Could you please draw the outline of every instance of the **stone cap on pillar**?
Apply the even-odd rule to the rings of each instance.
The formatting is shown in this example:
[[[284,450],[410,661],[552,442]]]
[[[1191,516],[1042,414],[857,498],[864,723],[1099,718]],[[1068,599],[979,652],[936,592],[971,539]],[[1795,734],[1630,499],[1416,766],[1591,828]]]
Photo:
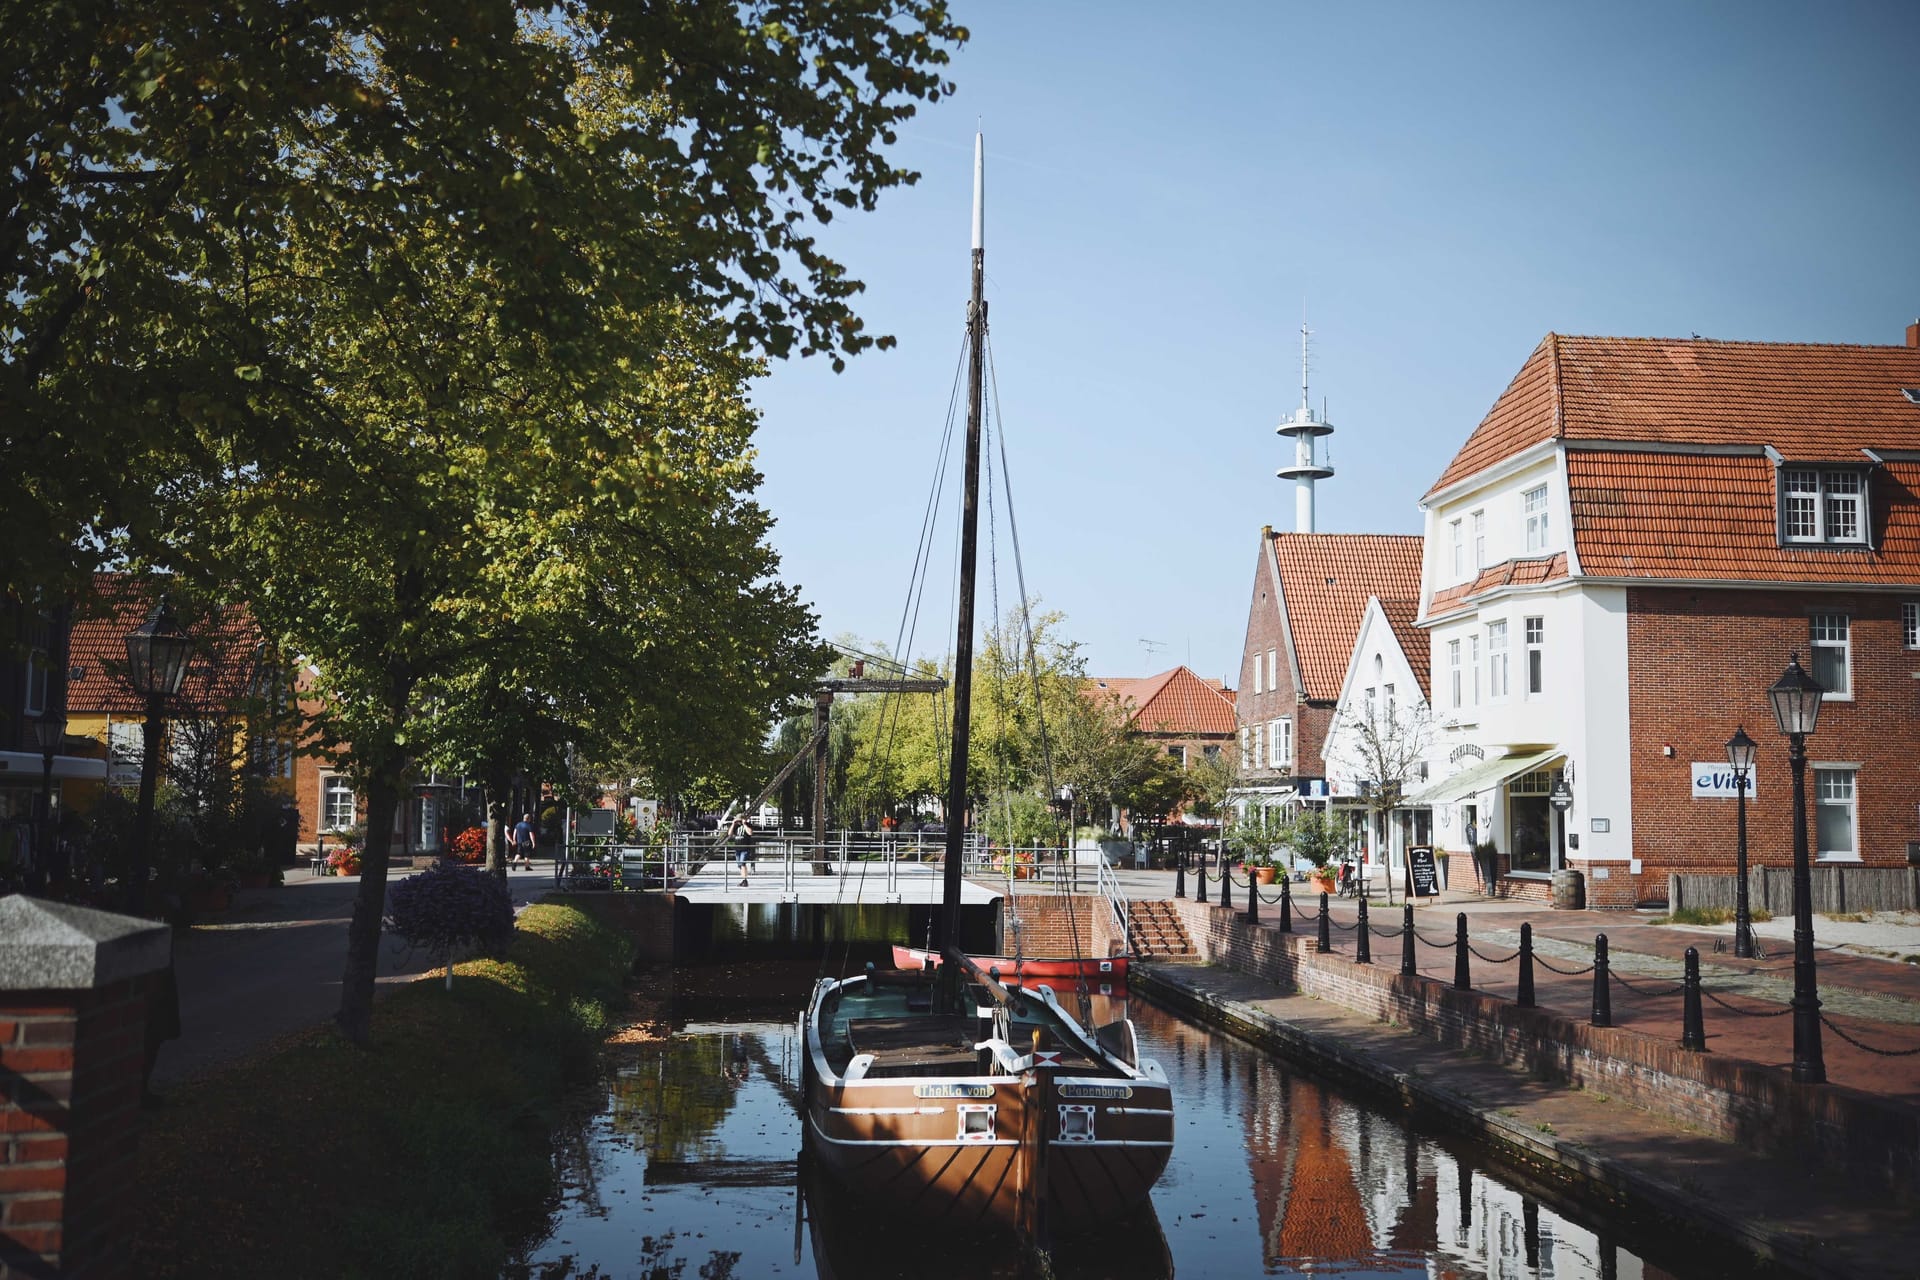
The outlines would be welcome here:
[[[166,926],[148,920],[15,894],[0,899],[0,991],[94,989],[164,968],[170,962],[171,932]]]

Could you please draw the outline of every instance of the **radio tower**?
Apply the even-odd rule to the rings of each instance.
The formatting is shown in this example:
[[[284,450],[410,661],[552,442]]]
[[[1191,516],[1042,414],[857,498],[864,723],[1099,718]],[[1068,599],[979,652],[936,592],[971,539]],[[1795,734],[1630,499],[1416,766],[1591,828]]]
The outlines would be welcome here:
[[[1275,474],[1282,479],[1292,478],[1295,483],[1296,511],[1296,532],[1311,533],[1315,531],[1314,486],[1316,480],[1334,475],[1333,467],[1316,459],[1316,438],[1332,434],[1333,428],[1323,415],[1316,416],[1309,403],[1308,340],[1311,332],[1303,319],[1301,330],[1301,402],[1291,417],[1276,428],[1276,434],[1294,439],[1294,459],[1292,464],[1279,469]]]

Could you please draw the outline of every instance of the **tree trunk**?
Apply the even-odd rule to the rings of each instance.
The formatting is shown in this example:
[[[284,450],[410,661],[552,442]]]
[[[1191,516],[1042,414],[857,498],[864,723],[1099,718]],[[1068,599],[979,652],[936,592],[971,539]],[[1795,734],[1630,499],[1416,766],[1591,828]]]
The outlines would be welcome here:
[[[361,880],[349,929],[347,957],[342,980],[342,999],[336,1022],[342,1034],[360,1047],[369,1044],[372,1005],[394,823],[405,765],[399,761],[368,782],[368,828],[362,856]]]
[[[510,807],[508,799],[508,782],[491,778],[486,784],[487,802],[487,840],[486,869],[504,880],[507,876],[506,835],[510,825]]]

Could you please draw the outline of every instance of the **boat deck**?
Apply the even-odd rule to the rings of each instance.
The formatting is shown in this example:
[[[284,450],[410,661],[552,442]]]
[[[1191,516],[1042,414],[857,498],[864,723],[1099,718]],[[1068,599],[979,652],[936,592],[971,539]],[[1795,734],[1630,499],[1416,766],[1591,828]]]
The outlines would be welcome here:
[[[868,1017],[848,1019],[846,1034],[852,1054],[872,1054],[873,1060],[866,1073],[871,1078],[935,1075],[980,1075],[979,1052],[974,1049],[979,1033],[979,1019],[922,1014],[902,1017]]]

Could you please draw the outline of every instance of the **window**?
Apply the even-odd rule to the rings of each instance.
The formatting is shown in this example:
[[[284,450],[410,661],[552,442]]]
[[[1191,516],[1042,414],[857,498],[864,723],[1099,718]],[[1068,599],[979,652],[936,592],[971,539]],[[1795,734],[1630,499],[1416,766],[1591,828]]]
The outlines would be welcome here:
[[[1377,689],[1370,686],[1364,690],[1364,710],[1365,720],[1369,723],[1375,722],[1377,714]]]
[[[1395,687],[1393,683],[1388,683],[1383,686],[1386,719],[1389,724],[1395,719],[1396,709]]]
[[[1264,691],[1263,672],[1261,654],[1255,652],[1251,676],[1253,693],[1258,694]]]
[[[1265,759],[1263,755],[1262,726],[1256,723],[1252,728],[1252,740],[1253,762],[1255,767],[1265,767]]]
[[[330,776],[323,780],[321,825],[324,830],[339,831],[348,829],[355,825],[357,813],[356,798],[350,782],[346,777]]]
[[[1282,717],[1272,721],[1269,727],[1270,741],[1272,745],[1274,767],[1290,767],[1294,764],[1293,723],[1291,717]]]
[[[1177,762],[1180,767],[1184,769],[1186,765],[1186,747],[1178,745],[1167,747],[1166,754]]]
[[[1811,617],[1811,637],[1812,677],[1825,688],[1828,697],[1847,698],[1851,696],[1850,675],[1850,629],[1848,616],[1844,614],[1816,614]]]
[[[1277,649],[1270,648],[1267,652],[1267,683],[1268,689],[1277,691]]]
[[[1920,603],[1906,602],[1902,606],[1903,644],[1906,649],[1920,649]]]
[[[1546,551],[1548,536],[1547,486],[1542,485],[1523,493],[1523,508],[1525,519],[1525,546],[1528,554],[1537,554]]]
[[[1476,571],[1486,568],[1485,514],[1483,510],[1471,513],[1472,538],[1473,544],[1473,564]]]
[[[291,739],[263,734],[248,739],[248,751],[250,767],[257,776],[289,778],[293,776],[294,743]]]
[[[1243,726],[1240,731],[1240,761],[1242,769],[1251,769],[1253,765],[1253,749],[1251,735],[1251,728]]]
[[[1218,759],[1222,748],[1216,744],[1204,745],[1202,749],[1204,759],[1211,761]]]
[[[1472,703],[1476,708],[1480,704],[1481,696],[1480,639],[1477,632],[1469,637],[1469,645],[1470,669],[1472,673]]]
[[[1495,699],[1504,698],[1508,691],[1508,623],[1503,620],[1487,624],[1488,642],[1488,697]]]
[[[1857,859],[1856,772],[1851,768],[1817,768],[1813,769],[1816,816],[1817,856],[1822,859]]]
[[[1450,522],[1451,569],[1452,579],[1457,581],[1465,576],[1465,534],[1462,520],[1456,519]]]
[[[46,653],[37,650],[28,654],[25,665],[24,675],[25,679],[23,714],[30,716],[38,716],[46,711],[49,681],[49,674]]]
[[[1528,617],[1524,619],[1524,632],[1526,672],[1526,691],[1530,696],[1543,693],[1543,665],[1544,619],[1540,617]]]
[[[1780,472],[1781,530],[1787,542],[1859,544],[1866,541],[1867,516],[1865,474],[1857,470],[1793,468]]]
[[[1450,673],[1451,695],[1451,704],[1454,709],[1459,709],[1463,704],[1463,675],[1461,667],[1462,654],[1460,640],[1455,639],[1448,642],[1448,664]]]

